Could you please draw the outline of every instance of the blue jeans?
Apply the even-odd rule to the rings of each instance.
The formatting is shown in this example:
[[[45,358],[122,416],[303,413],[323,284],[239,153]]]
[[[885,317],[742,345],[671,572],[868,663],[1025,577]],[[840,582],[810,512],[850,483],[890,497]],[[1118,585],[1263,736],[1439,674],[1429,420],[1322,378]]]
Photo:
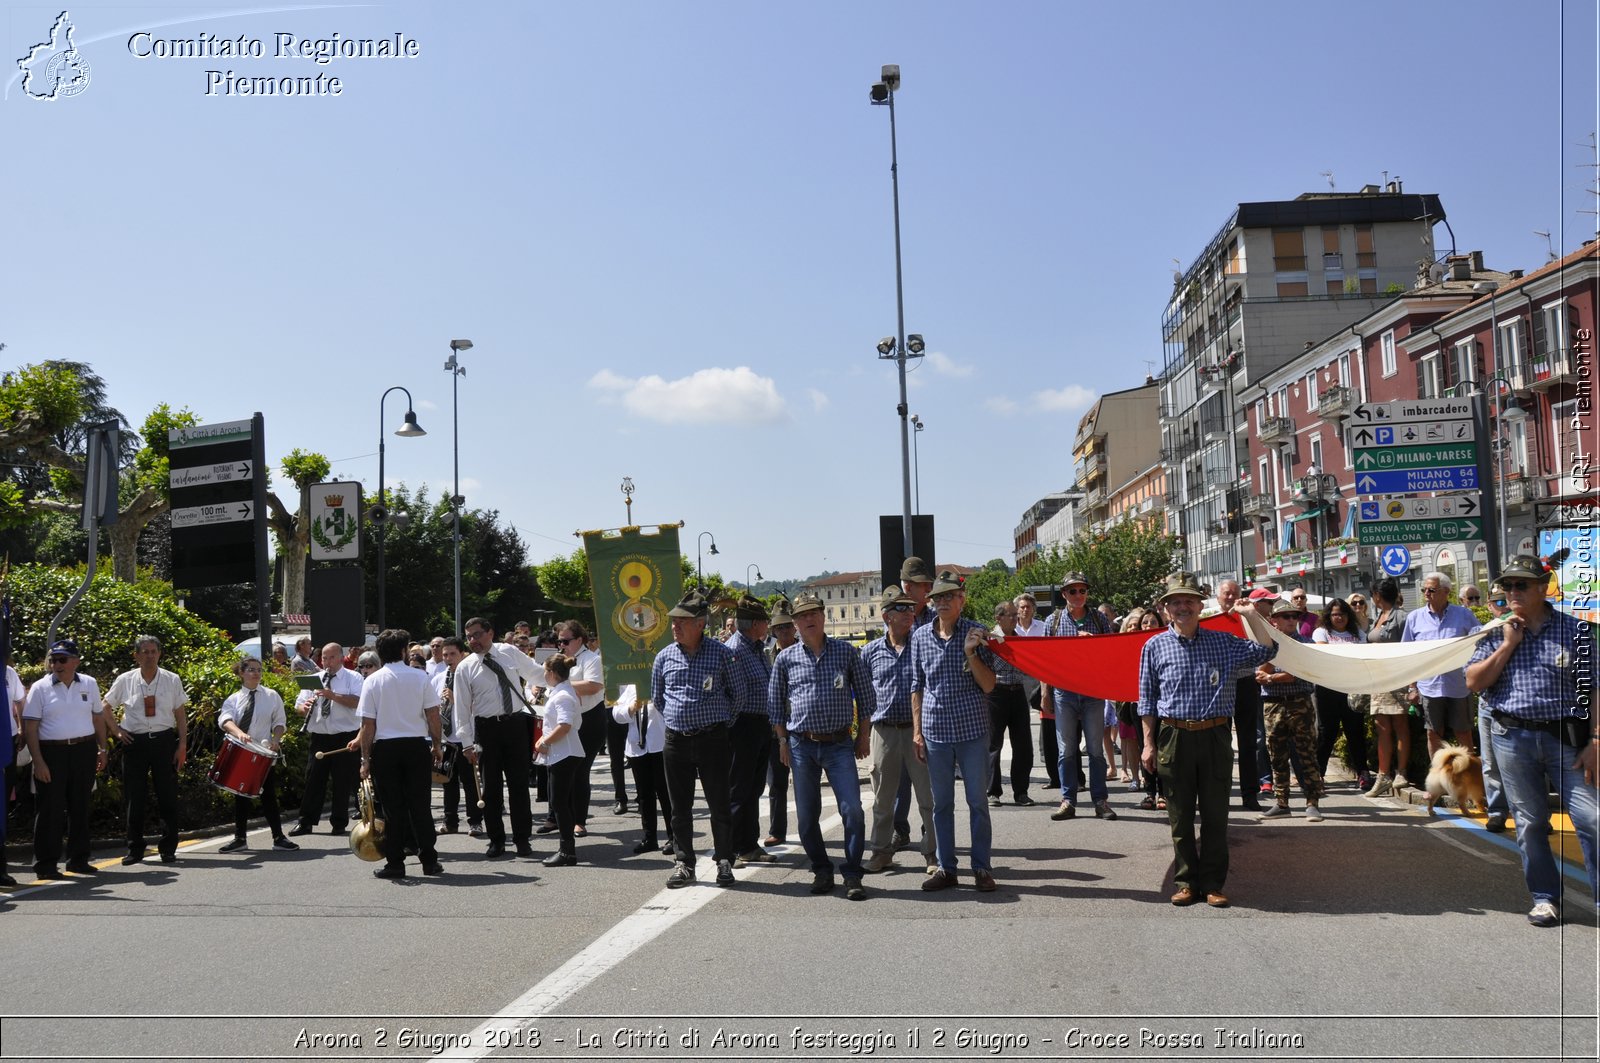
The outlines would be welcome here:
[[[795,734],[789,734],[791,778],[795,796],[798,837],[814,872],[832,874],[834,867],[825,845],[820,827],[821,779],[825,771],[843,824],[845,857],[842,872],[844,878],[860,878],[863,874],[862,858],[865,844],[865,825],[853,741],[816,742]]]
[[[968,810],[971,839],[971,865],[976,870],[991,870],[992,829],[986,795],[988,755],[988,740],[986,736],[956,743],[941,743],[925,739],[930,786],[932,792],[936,863],[947,873],[954,874],[958,866],[955,854],[954,809],[954,787],[956,766],[960,767]]]
[[[1600,885],[1597,881],[1597,832],[1600,828],[1600,807],[1595,786],[1585,781],[1576,765],[1578,751],[1550,733],[1506,726],[1492,720],[1488,725],[1501,782],[1515,822],[1516,838],[1521,853],[1525,879],[1534,902],[1560,903],[1561,875],[1549,844],[1550,822],[1546,780],[1555,784],[1579,840],[1588,875],[1592,899],[1600,898]]]
[[[1088,764],[1088,788],[1092,802],[1107,800],[1108,795],[1106,779],[1107,767],[1104,751],[1105,700],[1056,689],[1053,693],[1056,717],[1056,727],[1060,745],[1058,768],[1063,801],[1076,805],[1079,770],[1077,755],[1080,731],[1087,746]]]
[[[1489,815],[1502,815],[1509,816],[1510,812],[1490,739],[1492,718],[1486,711],[1478,715],[1479,748],[1482,755],[1486,805],[1485,811]]]

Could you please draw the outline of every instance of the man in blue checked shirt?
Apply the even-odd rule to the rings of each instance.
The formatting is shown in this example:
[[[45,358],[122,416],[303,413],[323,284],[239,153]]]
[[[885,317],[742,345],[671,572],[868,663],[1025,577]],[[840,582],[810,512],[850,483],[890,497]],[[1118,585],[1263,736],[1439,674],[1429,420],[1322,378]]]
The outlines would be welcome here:
[[[864,725],[852,736],[855,721],[869,719],[875,703],[871,678],[858,650],[847,642],[825,636],[825,608],[816,594],[797,595],[791,609],[800,640],[780,653],[774,661],[767,696],[771,721],[783,756],[792,773],[799,838],[813,869],[812,895],[828,894],[834,889],[834,866],[828,855],[820,827],[821,777],[826,773],[843,824],[845,857],[842,871],[848,900],[867,899],[861,879],[865,837],[858,771],[854,762],[870,752],[870,730]]]
[[[1173,905],[1187,907],[1203,897],[1212,907],[1224,907],[1230,902],[1223,891],[1228,869],[1227,814],[1233,763],[1230,727],[1236,691],[1233,675],[1242,665],[1256,666],[1276,655],[1276,644],[1262,644],[1198,626],[1204,593],[1191,573],[1180,572],[1168,577],[1165,593],[1156,600],[1169,621],[1169,629],[1148,640],[1140,653],[1139,708],[1144,730],[1143,769],[1159,773],[1167,793],[1169,823],[1175,849]],[[1202,832],[1197,842],[1194,829],[1197,809]],[[1257,607],[1245,602],[1234,610],[1240,614]]]
[[[729,779],[731,750],[728,726],[736,709],[749,695],[744,674],[734,667],[733,652],[720,642],[704,635],[710,605],[697,589],[691,589],[668,613],[674,643],[659,651],[652,665],[651,697],[661,711],[666,728],[663,764],[672,807],[672,835],[678,859],[666,885],[670,888],[686,887],[695,881],[693,809],[694,783],[698,774],[710,815],[718,886],[734,885]]]
[[[1537,927],[1558,925],[1563,882],[1549,843],[1550,817],[1547,795],[1551,782],[1559,791],[1580,843],[1593,898],[1600,904],[1600,877],[1597,872],[1597,835],[1600,831],[1600,811],[1596,787],[1600,740],[1593,727],[1596,644],[1592,626],[1552,607],[1545,599],[1548,577],[1538,559],[1524,554],[1509,561],[1498,579],[1508,596],[1512,620],[1482,638],[1464,672],[1468,688],[1481,693],[1482,706],[1490,713],[1489,736],[1504,792],[1511,809],[1526,882],[1534,903],[1527,920]]]
[[[937,613],[934,623],[917,628],[911,638],[912,670],[913,744],[919,758],[928,764],[932,798],[937,868],[926,876],[921,888],[929,892],[955,886],[957,869],[953,817],[955,770],[960,766],[969,816],[975,887],[986,893],[997,888],[991,865],[991,824],[986,796],[989,724],[986,696],[995,684],[992,652],[986,647],[987,631],[982,625],[961,616],[966,598],[960,577],[950,570],[941,571],[932,586],[931,601]]]
[[[770,863],[777,859],[760,847],[759,812],[760,797],[766,780],[772,735],[766,698],[770,670],[764,645],[771,619],[764,603],[747,592],[735,605],[736,632],[724,643],[734,652],[734,667],[744,675],[748,697],[736,707],[730,730],[730,812],[733,832],[731,844],[737,869],[752,863]]]
[[[884,872],[894,864],[893,824],[901,779],[908,779],[915,793],[922,821],[922,854],[929,873],[938,868],[934,861],[934,835],[930,827],[932,802],[927,766],[918,758],[912,744],[912,655],[909,648],[917,602],[897,585],[886,586],[880,600],[880,613],[886,633],[863,648],[862,656],[871,674],[876,704],[871,720],[871,777],[874,795],[874,813],[869,836],[871,855],[865,869],[868,874]]]

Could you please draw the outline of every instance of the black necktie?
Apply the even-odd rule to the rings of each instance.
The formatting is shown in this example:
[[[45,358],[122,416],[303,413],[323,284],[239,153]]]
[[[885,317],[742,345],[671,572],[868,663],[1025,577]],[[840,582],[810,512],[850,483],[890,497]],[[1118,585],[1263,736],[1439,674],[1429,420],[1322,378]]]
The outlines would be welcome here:
[[[495,675],[499,682],[501,697],[501,715],[509,715],[513,712],[512,693],[510,682],[502,666],[494,658],[491,651],[485,651],[481,658],[485,666]]]
[[[454,666],[447,667],[445,690],[453,695],[445,702],[441,717],[441,721],[443,733],[447,736],[454,732],[453,693]]]
[[[327,698],[321,698],[319,701],[319,719],[326,719],[329,715],[331,711],[331,701]],[[322,681],[324,688],[330,688],[331,677],[334,673],[330,671],[324,673]]]
[[[257,688],[250,688],[248,692],[247,706],[240,722],[240,727],[248,736],[254,715],[257,692]]]

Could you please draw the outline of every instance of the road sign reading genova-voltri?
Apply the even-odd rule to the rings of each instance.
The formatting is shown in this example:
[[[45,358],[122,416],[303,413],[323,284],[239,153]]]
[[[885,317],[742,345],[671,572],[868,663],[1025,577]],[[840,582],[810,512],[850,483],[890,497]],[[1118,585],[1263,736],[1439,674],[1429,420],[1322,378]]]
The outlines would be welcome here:
[[[1402,543],[1407,544],[1474,541],[1483,539],[1483,521],[1473,518],[1451,518],[1453,519],[1390,521],[1375,523],[1360,523],[1357,530],[1359,544],[1363,546],[1383,546]]]

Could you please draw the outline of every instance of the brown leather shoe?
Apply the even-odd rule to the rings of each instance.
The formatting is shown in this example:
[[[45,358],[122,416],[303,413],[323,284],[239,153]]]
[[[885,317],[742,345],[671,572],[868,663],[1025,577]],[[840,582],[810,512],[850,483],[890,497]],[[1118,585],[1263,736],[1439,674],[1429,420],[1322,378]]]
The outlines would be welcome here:
[[[1183,886],[1170,897],[1171,903],[1175,906],[1188,906],[1196,903],[1199,899],[1198,895],[1188,886]]]
[[[919,887],[924,891],[937,891],[956,886],[955,876],[940,868],[927,875]]]
[[[996,882],[993,876],[988,870],[980,870],[975,871],[974,877],[976,889],[981,892],[993,892],[996,888]]]
[[[1223,893],[1219,891],[1211,891],[1206,894],[1206,903],[1210,906],[1216,908],[1223,908],[1229,905],[1229,898]]]

